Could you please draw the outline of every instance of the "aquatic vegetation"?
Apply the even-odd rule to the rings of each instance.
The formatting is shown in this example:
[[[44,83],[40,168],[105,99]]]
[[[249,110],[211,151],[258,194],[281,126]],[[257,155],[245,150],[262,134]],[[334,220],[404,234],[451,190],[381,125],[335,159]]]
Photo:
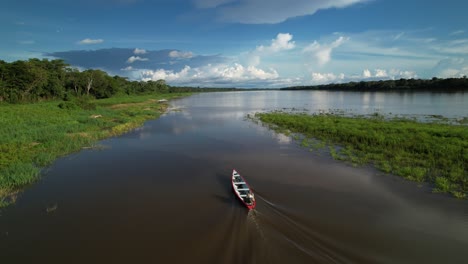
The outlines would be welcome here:
[[[38,180],[41,169],[51,164],[57,158],[73,152],[79,151],[84,148],[94,148],[94,144],[101,139],[122,134],[142,125],[147,120],[156,118],[165,111],[167,105],[156,101],[163,98],[168,99],[189,95],[189,93],[181,94],[172,93],[137,96],[124,96],[98,100],[81,98],[74,101],[51,101],[32,104],[0,104],[0,208],[14,202],[17,191]]]
[[[328,145],[330,154],[334,159],[348,162],[355,166],[371,163],[383,172],[395,174],[416,182],[428,182],[434,185],[434,192],[450,193],[459,198],[465,198],[468,191],[468,128],[464,125],[458,125],[436,122],[419,122],[413,119],[407,119],[399,117],[391,118],[375,113],[369,116],[346,116],[328,113],[311,115],[302,113],[271,112],[269,113],[259,113],[255,115],[262,123],[279,132],[288,130],[294,133],[300,133],[303,137],[293,136],[296,140],[301,139],[300,145],[310,148],[310,139],[319,140]]]

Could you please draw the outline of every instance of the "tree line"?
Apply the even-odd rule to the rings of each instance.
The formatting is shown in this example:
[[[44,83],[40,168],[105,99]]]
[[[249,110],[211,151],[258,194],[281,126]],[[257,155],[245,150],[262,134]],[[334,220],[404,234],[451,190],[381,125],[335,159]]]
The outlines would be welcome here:
[[[38,59],[34,58],[26,61],[19,60],[10,63],[0,60],[0,102],[15,103],[23,103],[49,100],[66,99],[72,97],[93,97],[98,99],[107,98],[118,95],[134,95],[152,93],[195,92],[230,91],[240,90],[236,88],[209,88],[168,86],[164,80],[150,81],[132,81],[120,76],[111,76],[101,70],[89,69],[82,71],[72,67],[61,60]],[[468,90],[468,80],[465,76],[461,78],[450,78],[446,79],[434,78],[428,80],[418,79],[406,79],[378,81],[367,81],[306,86],[297,86],[281,88],[283,90],[329,90],[352,91],[398,91],[415,90],[449,92],[464,91]]]
[[[194,92],[217,91],[225,90],[222,88],[173,87],[168,85],[164,80],[150,81],[131,81],[124,77],[118,76],[110,76],[105,72],[101,70],[89,69],[82,71],[72,67],[61,60],[38,59],[34,58],[26,61],[19,60],[10,63],[0,60],[0,102],[15,103],[24,103],[48,100],[66,99],[72,97],[93,97],[98,99],[107,98],[118,95],[134,95],[150,93]]]
[[[461,78],[451,78],[443,79],[435,77],[431,79],[408,79],[390,80],[370,81],[366,81],[342,83],[336,83],[320,85],[306,86],[296,86],[284,88],[280,88],[283,90],[326,90],[349,91],[410,91],[408,90],[423,91],[447,92],[468,91],[468,80],[465,76]]]

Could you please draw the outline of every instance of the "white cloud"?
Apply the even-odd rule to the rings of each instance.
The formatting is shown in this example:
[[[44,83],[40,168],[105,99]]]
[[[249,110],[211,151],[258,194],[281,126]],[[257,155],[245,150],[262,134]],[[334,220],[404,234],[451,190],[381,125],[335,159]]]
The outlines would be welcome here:
[[[450,43],[448,44],[455,45],[466,44],[468,43],[468,39],[459,39],[455,40],[450,41]]]
[[[405,33],[404,32],[400,32],[402,33],[399,33],[393,37],[394,42],[395,41],[398,40],[402,37],[403,37]]]
[[[128,55],[119,58],[120,63],[113,70],[135,79],[153,79],[163,78],[177,85],[217,86],[222,87],[277,87],[338,82],[415,78],[417,72],[422,78],[443,77],[456,77],[468,75],[468,38],[464,35],[457,35],[453,37],[434,38],[435,34],[432,30],[405,30],[398,29],[394,30],[368,31],[350,33],[338,32],[327,35],[321,35],[317,38],[307,39],[307,35],[297,36],[284,31],[254,44],[239,54],[230,54],[231,56],[203,59],[211,56],[198,56],[189,51],[183,51],[172,49],[141,55],[145,50],[133,48],[126,51]],[[147,63],[138,62],[150,59]],[[185,65],[191,66],[187,68],[180,68]],[[83,56],[80,52],[77,56]]]
[[[260,64],[261,60],[260,55],[255,54],[252,52],[248,52],[250,53],[247,53],[245,60],[247,64],[247,65],[252,66],[258,66]]]
[[[327,36],[322,36],[322,39],[336,38],[328,41],[319,41],[320,44],[326,43],[330,43],[341,35],[350,37],[337,48],[332,50],[331,55],[331,60],[323,65],[318,64],[320,54],[310,53],[309,60],[305,62],[308,73],[313,72],[342,72],[349,76],[357,73],[356,69],[370,69],[369,76],[375,78],[375,73],[373,69],[385,69],[388,76],[391,77],[390,69],[410,69],[421,75],[421,78],[431,78],[435,76],[432,69],[441,59],[455,56],[464,57],[460,54],[436,52],[434,47],[447,48],[451,47],[452,40],[444,40],[432,38],[432,32],[420,31],[405,31],[404,37],[400,37],[397,41],[394,41],[395,36],[401,33],[401,30],[385,30],[381,31],[366,31],[358,33],[337,33]],[[461,38],[455,41],[461,45]],[[362,71],[357,74],[363,76]],[[428,39],[432,39],[429,43]],[[382,71],[381,75],[385,75]]]
[[[137,55],[141,54],[145,54],[148,52],[144,49],[135,48],[134,52],[133,53]]]
[[[468,76],[468,66],[460,68],[459,69],[451,68],[446,69],[439,72],[438,77],[447,78],[459,78],[464,76]]]
[[[280,23],[290,18],[308,15],[312,15],[319,10],[323,9],[338,8],[343,8],[354,4],[369,1],[367,0],[294,0],[293,3],[289,0],[217,0],[196,0],[196,3],[199,8],[217,8],[220,19],[231,22],[236,22],[248,24]]]
[[[194,57],[192,52],[186,52],[174,50],[170,52],[169,53],[169,57],[173,58],[177,58],[186,59]]]
[[[416,73],[417,72],[404,70],[394,69],[387,70],[383,69],[375,69],[373,74],[368,70],[364,70],[364,72],[363,76],[356,76],[357,78],[362,77],[362,79],[375,80],[397,79],[406,78],[404,79],[418,78],[418,77]]]
[[[311,80],[312,84],[342,83],[354,81],[361,81],[384,80],[394,80],[403,78],[408,79],[413,78],[417,78],[417,74],[413,71],[404,71],[396,69],[384,70],[386,69],[377,69],[373,70],[374,73],[367,69],[364,69],[361,75],[347,75],[343,73],[338,74],[330,73],[325,73],[311,72]]]
[[[270,56],[280,52],[295,49],[296,45],[294,41],[292,41],[293,35],[286,33],[278,33],[276,38],[271,40],[271,44],[267,46],[261,45],[256,47],[256,49],[242,54],[240,59],[245,63],[250,66],[258,66],[261,61],[261,57],[266,55]]]
[[[346,41],[350,39],[345,37],[341,36],[338,39],[333,42],[329,44],[320,44],[316,41],[315,41],[311,44],[307,46],[303,49],[303,52],[306,53],[312,54],[315,58],[318,64],[322,66],[323,65],[327,64],[331,59],[331,55],[333,50],[341,45]]]
[[[463,34],[466,32],[463,30],[456,30],[458,31],[454,31],[449,34],[449,35],[453,36],[454,35],[458,35]]]
[[[222,64],[218,65],[213,65],[209,64],[201,67],[197,67],[193,68],[189,66],[185,66],[182,70],[178,71],[165,70],[165,69],[151,70],[141,71],[143,81],[164,79],[169,83],[179,85],[209,86],[240,87],[261,86],[276,87],[290,83],[296,84],[298,83],[297,79],[282,79],[276,70],[271,68],[267,70],[262,69],[252,66],[244,66],[237,63],[230,65],[226,65]]]
[[[293,35],[292,35],[288,33],[279,33],[276,38],[271,40],[271,45],[269,46],[264,46],[262,45],[257,47],[256,50],[260,52],[278,52],[284,50],[289,50],[294,48],[295,47],[295,43],[296,42],[292,41]]]
[[[380,69],[376,69],[375,72],[375,77],[379,78],[383,78],[388,77],[387,71],[385,70]]]
[[[389,77],[392,79],[399,79],[403,78],[406,79],[410,79],[415,78],[413,79],[419,78],[419,77],[415,71],[407,71],[409,70],[404,71],[396,69],[391,69],[389,72]]]
[[[134,71],[135,70],[132,66],[128,66],[128,67],[123,68],[120,70],[125,71]]]
[[[175,81],[180,81],[185,80],[190,77],[189,76],[189,71],[191,70],[191,66],[186,66],[179,72],[174,72],[169,70],[159,69],[155,71],[150,70],[142,73],[144,81],[153,80],[155,81],[161,79],[172,82]]]
[[[148,58],[142,58],[138,56],[132,56],[127,59],[127,63],[132,63],[136,61],[148,61]]]
[[[78,43],[82,45],[97,44],[103,43],[105,41],[102,39],[91,39],[88,38],[84,39],[78,42]]]
[[[335,82],[339,80],[343,80],[345,77],[345,75],[343,73],[336,75],[332,73],[319,73],[313,72],[311,75],[312,78],[312,82],[315,84],[322,84]]]
[[[436,66],[433,70],[435,72],[435,76],[443,78],[447,78],[458,77],[468,76],[468,59],[460,58],[452,58],[450,59],[444,59],[438,62]]]
[[[373,57],[377,60],[381,60],[383,56],[390,58],[433,59],[434,54],[428,50],[436,42],[441,42],[431,36],[421,37],[419,32],[404,32],[404,37],[400,36],[402,31],[382,30],[384,31],[366,31],[358,33],[347,34],[348,38],[345,45],[340,48],[340,52],[344,52],[347,53],[355,58],[359,57],[363,58],[365,57],[369,58]],[[394,40],[398,37],[397,41]]]
[[[364,77],[362,78],[368,78],[372,77],[372,75],[370,71],[371,70],[365,69],[363,72],[362,76]]]
[[[436,52],[448,55],[467,55],[468,53],[468,39],[464,38],[462,39],[455,39],[447,41],[440,41],[429,46],[429,48]]]

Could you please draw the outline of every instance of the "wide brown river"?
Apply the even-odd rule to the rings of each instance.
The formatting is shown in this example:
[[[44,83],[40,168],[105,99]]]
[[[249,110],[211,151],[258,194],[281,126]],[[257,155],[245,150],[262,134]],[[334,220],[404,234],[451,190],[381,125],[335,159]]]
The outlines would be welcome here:
[[[339,109],[361,113],[431,114],[458,117],[468,116],[468,94],[301,92],[272,91],[199,94],[170,102],[173,107],[178,109],[147,123],[141,128],[119,137],[101,141],[99,149],[85,150],[60,159],[43,171],[43,178],[20,194],[16,204],[0,211],[0,263],[288,263],[468,263],[468,202],[440,194],[433,194],[429,187],[378,172],[370,167],[355,167],[332,160],[326,152],[311,153],[286,136],[276,134],[263,127],[245,119],[246,114],[273,109],[293,108],[313,110]],[[234,167],[254,188],[258,207],[249,213],[232,193],[229,175]]]

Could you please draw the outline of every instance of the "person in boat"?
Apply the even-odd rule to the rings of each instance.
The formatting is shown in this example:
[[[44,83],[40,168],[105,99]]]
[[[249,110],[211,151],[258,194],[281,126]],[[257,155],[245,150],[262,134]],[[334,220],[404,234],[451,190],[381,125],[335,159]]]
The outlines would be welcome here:
[[[248,204],[249,204],[253,203],[254,199],[254,196],[252,192],[249,192],[245,198],[245,202]]]

